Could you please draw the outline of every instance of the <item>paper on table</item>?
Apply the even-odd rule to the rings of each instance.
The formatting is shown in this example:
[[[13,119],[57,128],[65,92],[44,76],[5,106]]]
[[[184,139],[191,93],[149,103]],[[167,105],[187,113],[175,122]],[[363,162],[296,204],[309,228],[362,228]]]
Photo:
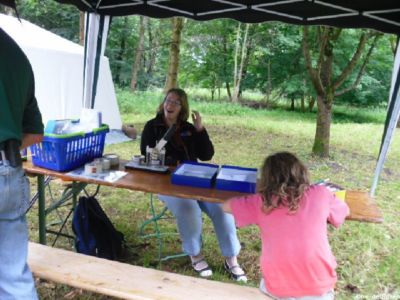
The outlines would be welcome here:
[[[112,183],[118,180],[123,177],[127,174],[127,172],[121,171],[116,170],[116,171],[111,170],[109,171],[97,174],[91,174],[89,175],[84,173],[84,167],[83,167],[76,169],[66,174],[69,176],[83,178],[90,179]]]

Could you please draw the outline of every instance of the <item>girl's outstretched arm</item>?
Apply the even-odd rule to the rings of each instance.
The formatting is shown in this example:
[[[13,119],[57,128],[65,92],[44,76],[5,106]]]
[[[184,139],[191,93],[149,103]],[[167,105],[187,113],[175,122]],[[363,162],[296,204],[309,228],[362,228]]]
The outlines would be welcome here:
[[[332,194],[330,198],[330,203],[329,201],[330,207],[330,212],[328,218],[328,222],[332,225],[337,228],[341,226],[345,220],[346,216],[348,216],[350,212],[348,205],[342,200],[341,200],[334,195]]]
[[[226,201],[225,202],[221,204],[221,206],[224,211],[224,212],[228,213],[232,213],[231,207],[230,205],[230,201],[228,200]]]

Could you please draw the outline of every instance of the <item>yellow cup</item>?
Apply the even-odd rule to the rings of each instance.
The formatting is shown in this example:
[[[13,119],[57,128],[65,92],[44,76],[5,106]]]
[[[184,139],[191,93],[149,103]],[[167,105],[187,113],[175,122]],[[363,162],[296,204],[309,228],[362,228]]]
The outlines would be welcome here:
[[[339,190],[341,191],[336,191],[335,194],[338,198],[344,201],[346,196],[346,190]]]

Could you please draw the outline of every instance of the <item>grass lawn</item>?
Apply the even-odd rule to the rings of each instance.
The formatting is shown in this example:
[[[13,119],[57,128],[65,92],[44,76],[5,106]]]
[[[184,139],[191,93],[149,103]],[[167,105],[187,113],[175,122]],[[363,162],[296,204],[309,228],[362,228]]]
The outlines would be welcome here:
[[[311,151],[315,130],[315,113],[291,112],[281,108],[270,110],[255,110],[233,104],[198,101],[193,97],[190,108],[199,110],[217,151],[211,163],[237,165],[247,167],[259,167],[266,155],[283,150],[295,152],[309,167],[313,181],[326,178],[348,189],[368,190],[371,185],[383,129],[385,111],[381,109],[353,109],[342,107],[336,108],[331,129],[331,158],[324,160],[313,157]],[[338,230],[329,229],[329,238],[338,263],[337,299],[400,299],[400,177],[400,132],[397,128],[375,197],[384,217],[384,223],[377,224],[348,221]],[[156,260],[158,248],[156,241],[149,239],[143,240],[137,234],[142,222],[150,217],[150,195],[138,192],[102,187],[97,197],[108,215],[118,229],[124,233],[129,246],[125,261],[129,263],[194,276],[187,257],[170,260],[158,265]],[[133,123],[140,132],[147,120],[153,117],[161,96],[156,93],[131,93],[119,91],[118,98],[124,123]],[[256,227],[238,230],[242,248],[239,261],[248,273],[249,285],[257,286],[260,278],[258,260],[261,245]],[[204,243],[204,253],[215,274],[211,280],[230,281],[223,269],[223,262],[210,220],[205,216],[203,239]],[[60,299],[64,297],[78,299],[109,299],[103,296],[76,290],[49,282],[39,282],[38,287],[42,299]],[[128,159],[135,154],[139,154],[139,140],[121,144],[106,146],[105,153],[117,153],[123,158]],[[164,252],[168,254],[180,252],[179,236],[172,235],[164,238]],[[38,241],[37,210],[35,206],[28,214],[31,240]],[[161,226],[163,231],[176,232],[174,220],[164,220]],[[66,238],[60,238],[55,246],[73,250],[73,246]],[[55,182],[52,186],[52,193],[59,195],[62,191],[62,184]],[[157,209],[162,209],[160,202],[155,200]],[[55,213],[49,220],[58,218]],[[49,245],[53,239],[49,236]]]

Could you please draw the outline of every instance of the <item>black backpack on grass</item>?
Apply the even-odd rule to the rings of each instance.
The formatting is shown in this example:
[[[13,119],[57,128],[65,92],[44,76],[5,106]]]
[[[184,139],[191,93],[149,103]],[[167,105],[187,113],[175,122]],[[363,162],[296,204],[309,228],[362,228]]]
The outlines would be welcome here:
[[[93,256],[114,260],[121,258],[124,249],[125,243],[123,234],[115,229],[115,228],[103,210],[97,200],[93,197],[80,197],[79,202],[74,211],[72,223],[72,228],[75,234],[75,247],[77,252]]]

